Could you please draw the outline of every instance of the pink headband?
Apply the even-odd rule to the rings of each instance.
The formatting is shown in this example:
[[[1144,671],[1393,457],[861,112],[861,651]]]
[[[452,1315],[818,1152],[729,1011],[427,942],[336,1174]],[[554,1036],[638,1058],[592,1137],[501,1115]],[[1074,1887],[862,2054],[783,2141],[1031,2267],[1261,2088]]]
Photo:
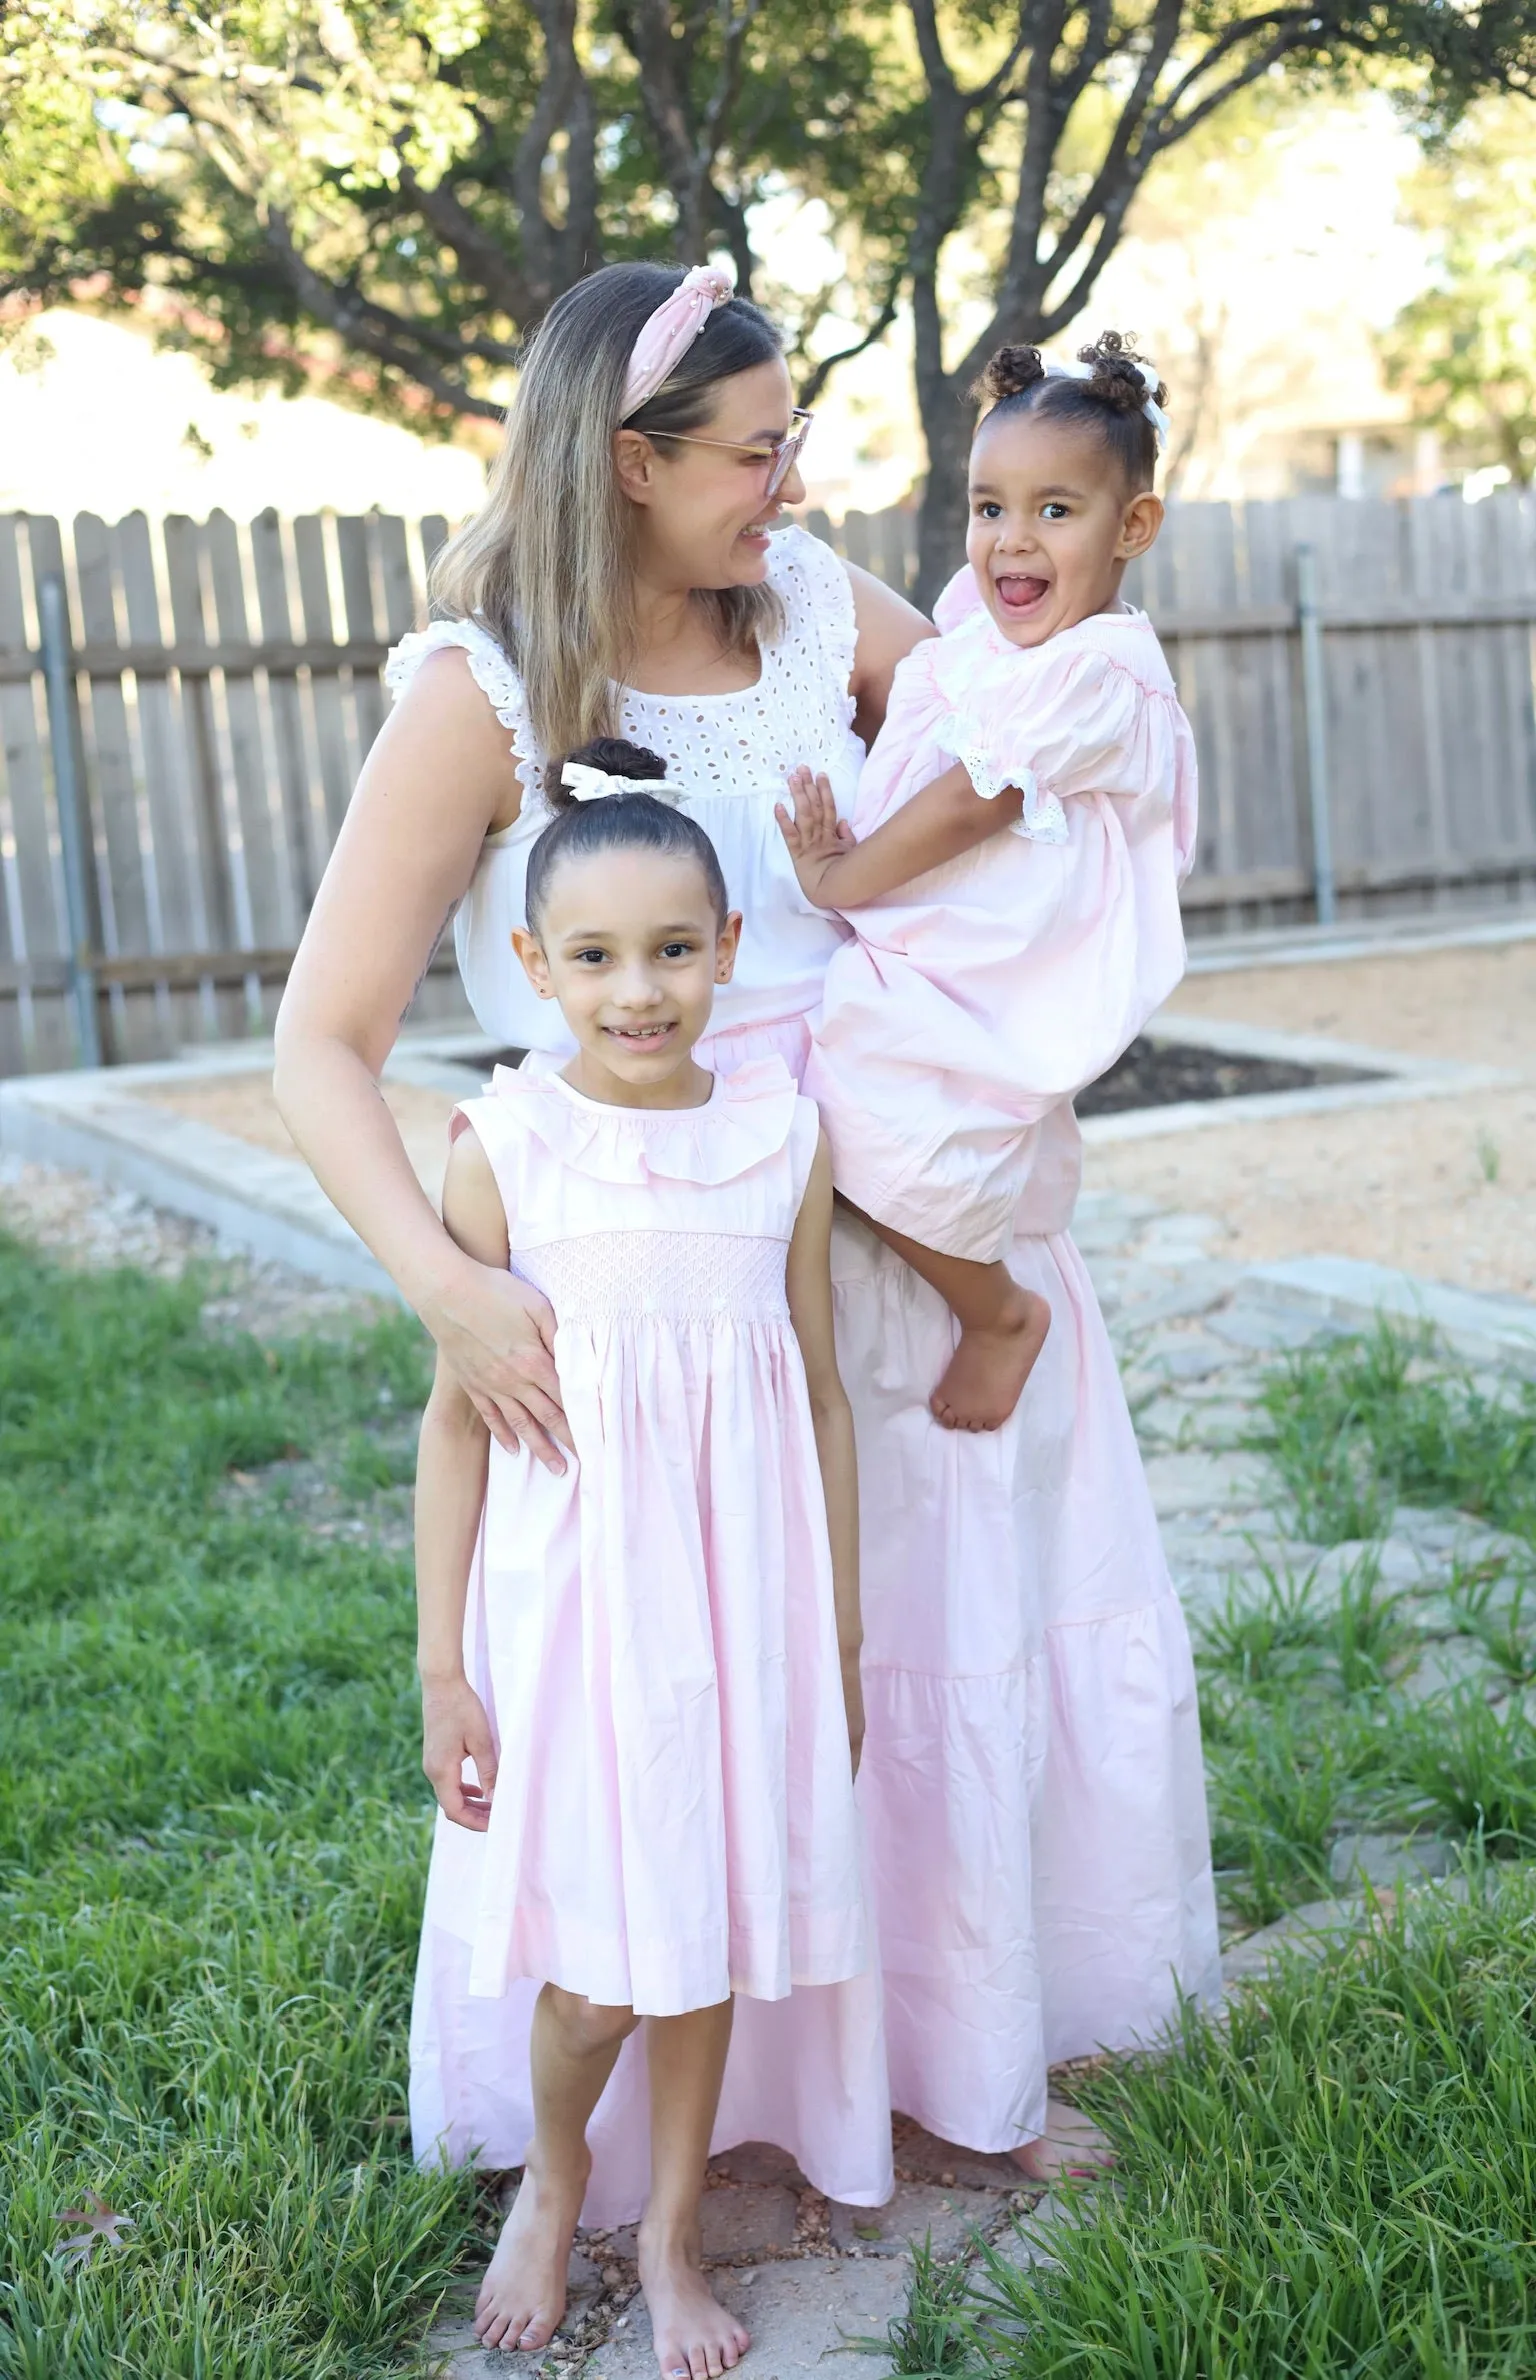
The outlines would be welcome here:
[[[691,268],[675,291],[645,320],[632,349],[619,420],[625,421],[659,390],[699,335],[716,307],[729,301],[736,294],[730,277],[719,267],[704,265]]]

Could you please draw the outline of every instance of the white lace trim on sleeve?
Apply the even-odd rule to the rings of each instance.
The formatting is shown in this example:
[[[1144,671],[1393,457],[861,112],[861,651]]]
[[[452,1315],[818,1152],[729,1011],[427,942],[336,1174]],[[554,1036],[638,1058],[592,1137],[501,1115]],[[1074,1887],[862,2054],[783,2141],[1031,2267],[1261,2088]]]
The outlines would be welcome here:
[[[965,769],[979,797],[992,801],[1008,790],[1017,789],[1024,795],[1024,810],[1020,819],[1012,823],[1011,830],[1027,840],[1055,846],[1067,845],[1070,837],[1065,810],[1059,796],[1040,784],[1034,772],[1027,769],[1006,773],[995,770],[981,746],[963,739],[955,744],[956,758]]]
[[[451,647],[463,648],[474,681],[490,702],[500,724],[512,734],[514,751],[520,759],[530,758],[521,738],[526,716],[522,686],[515,667],[489,631],[474,620],[435,620],[425,630],[409,632],[387,656],[384,675],[391,697],[397,700],[430,652]]]

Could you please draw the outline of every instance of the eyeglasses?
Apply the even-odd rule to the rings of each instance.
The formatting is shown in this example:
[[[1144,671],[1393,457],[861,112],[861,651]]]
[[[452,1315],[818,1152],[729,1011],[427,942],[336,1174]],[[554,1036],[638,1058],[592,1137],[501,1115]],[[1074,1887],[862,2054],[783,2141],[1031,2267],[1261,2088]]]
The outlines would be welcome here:
[[[770,465],[764,494],[771,498],[781,488],[803,449],[813,418],[811,410],[794,408],[791,417],[791,429],[784,437],[769,443],[751,443],[718,440],[691,434],[656,431],[643,433],[653,438],[667,438],[675,442],[696,444],[742,453]]]

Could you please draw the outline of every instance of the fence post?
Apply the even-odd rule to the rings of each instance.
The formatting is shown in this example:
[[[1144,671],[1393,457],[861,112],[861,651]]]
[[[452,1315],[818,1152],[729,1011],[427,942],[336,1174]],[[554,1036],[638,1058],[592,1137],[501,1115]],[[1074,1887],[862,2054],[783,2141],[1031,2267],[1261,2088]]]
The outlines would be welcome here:
[[[1318,924],[1333,924],[1336,913],[1335,886],[1331,842],[1331,811],[1327,735],[1327,695],[1321,621],[1318,604],[1316,554],[1313,545],[1304,542],[1295,549],[1298,615],[1308,767],[1308,782],[1316,916]]]
[[[86,836],[67,606],[63,579],[54,573],[42,578],[38,590],[41,643],[70,945],[69,974],[82,1065],[94,1069],[102,1064],[95,976],[90,962],[93,945]]]

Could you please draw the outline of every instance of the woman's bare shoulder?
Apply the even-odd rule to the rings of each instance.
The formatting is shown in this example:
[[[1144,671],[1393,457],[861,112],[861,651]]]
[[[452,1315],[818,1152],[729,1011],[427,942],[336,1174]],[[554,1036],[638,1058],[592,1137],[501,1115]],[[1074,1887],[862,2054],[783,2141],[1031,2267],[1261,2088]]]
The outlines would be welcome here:
[[[517,817],[523,788],[518,774],[520,709],[509,716],[509,704],[498,705],[465,646],[444,642],[423,653],[406,681],[396,688],[396,700],[368,759],[359,790],[370,790],[382,773],[395,786],[405,779],[431,794],[434,805],[457,800],[483,819],[482,831],[498,831]]]
[[[938,634],[932,621],[903,595],[860,566],[845,562],[844,566],[852,589],[861,663],[866,658],[889,669],[919,643]]]

